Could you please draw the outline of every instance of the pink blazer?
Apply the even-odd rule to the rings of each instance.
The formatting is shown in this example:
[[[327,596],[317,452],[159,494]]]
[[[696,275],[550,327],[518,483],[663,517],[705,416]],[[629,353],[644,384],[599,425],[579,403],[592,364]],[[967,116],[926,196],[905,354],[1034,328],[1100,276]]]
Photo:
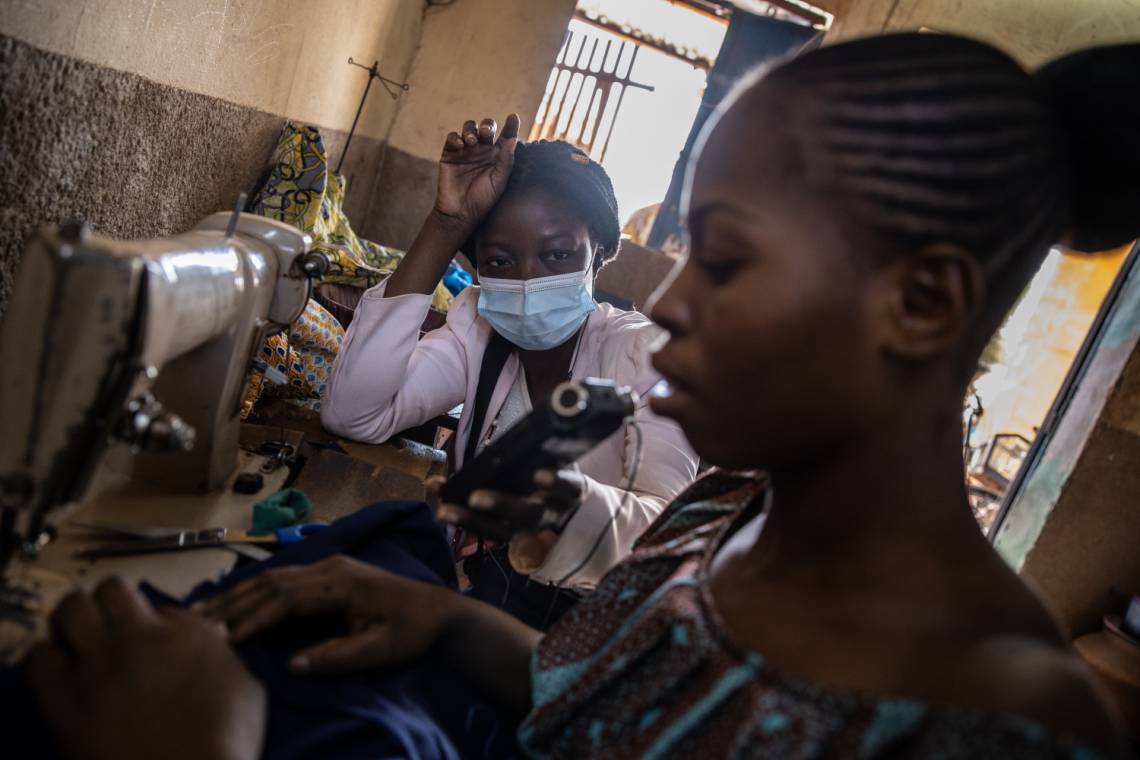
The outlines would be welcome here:
[[[472,433],[470,420],[483,353],[491,335],[490,325],[477,314],[478,287],[468,287],[451,305],[445,325],[419,339],[419,329],[430,307],[431,296],[415,294],[385,298],[385,282],[365,292],[336,359],[320,412],[323,425],[332,432],[356,440],[377,443],[464,404],[456,442],[457,465],[461,465],[467,439]],[[588,591],[605,573],[629,552],[633,542],[673,498],[696,478],[697,459],[676,423],[654,415],[642,400],[635,415],[642,432],[642,457],[629,497],[590,562],[566,584]],[[585,557],[607,522],[618,510],[626,493],[621,488],[633,463],[635,437],[628,425],[581,459],[578,464],[587,484],[583,503],[534,577],[541,582],[556,582]],[[660,379],[649,364],[649,351],[662,331],[643,315],[602,304],[588,317],[572,376],[607,378],[631,388],[643,397]],[[491,397],[481,436],[496,418],[521,367],[517,355],[510,356]]]

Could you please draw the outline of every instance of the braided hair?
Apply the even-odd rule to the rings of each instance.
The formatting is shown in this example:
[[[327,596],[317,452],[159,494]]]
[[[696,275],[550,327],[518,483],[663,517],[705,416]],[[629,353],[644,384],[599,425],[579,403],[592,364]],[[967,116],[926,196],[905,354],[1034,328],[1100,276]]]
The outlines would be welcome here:
[[[822,48],[786,63],[738,91],[738,98],[770,86],[804,109],[807,128],[796,132],[809,177],[818,177],[841,198],[842,211],[876,234],[888,251],[904,252],[937,243],[952,243],[970,252],[983,268],[992,307],[1003,314],[1033,274],[1049,247],[1061,239],[1077,250],[1094,251],[1122,245],[1140,234],[1140,76],[1140,45],[1121,45],[1089,50],[1063,58],[1032,75],[1005,54],[985,44],[951,35],[909,33],[874,37]]]
[[[616,256],[620,242],[620,220],[617,202],[612,183],[606,171],[582,150],[564,141],[541,141],[517,144],[513,166],[503,197],[516,193],[539,191],[560,199],[585,221],[592,240],[599,246],[599,254],[594,261],[595,273],[607,262]],[[463,246],[463,252],[474,262],[475,240],[474,236]]]

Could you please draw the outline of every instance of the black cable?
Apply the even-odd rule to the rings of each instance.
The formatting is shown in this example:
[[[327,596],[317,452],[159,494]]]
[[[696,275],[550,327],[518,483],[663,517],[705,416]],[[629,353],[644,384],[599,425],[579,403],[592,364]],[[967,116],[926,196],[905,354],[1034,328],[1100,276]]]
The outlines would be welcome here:
[[[589,563],[599,548],[602,542],[619,515],[625,510],[632,493],[632,488],[637,476],[641,459],[642,449],[642,432],[636,419],[631,417],[629,423],[632,427],[635,434],[635,447],[634,458],[630,473],[624,487],[625,493],[620,504],[600,531],[589,552],[582,561],[555,583],[556,587],[563,587],[567,581]]]
[[[500,610],[505,608],[509,599],[511,580],[510,576],[500,563],[494,553],[494,549],[487,549],[486,553],[500,573],[504,579],[505,587],[502,599],[499,605]]]

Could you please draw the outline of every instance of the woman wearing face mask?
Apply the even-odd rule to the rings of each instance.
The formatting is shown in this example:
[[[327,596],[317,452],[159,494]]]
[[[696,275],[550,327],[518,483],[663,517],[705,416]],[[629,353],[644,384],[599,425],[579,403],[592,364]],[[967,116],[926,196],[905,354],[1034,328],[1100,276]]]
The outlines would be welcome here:
[[[603,263],[617,253],[620,226],[612,185],[604,170],[584,153],[564,142],[518,143],[519,118],[512,113],[498,137],[494,120],[468,121],[460,133],[450,133],[443,149],[436,203],[398,271],[363,297],[341,349],[322,408],[322,423],[333,432],[354,439],[377,443],[464,404],[455,449],[457,467],[548,398],[558,384],[570,378],[601,377],[645,395],[661,378],[649,365],[649,348],[661,333],[645,316],[594,302],[593,279]],[[543,627],[553,622],[621,558],[668,501],[696,476],[696,459],[676,424],[653,415],[644,404],[637,412],[641,442],[631,429],[611,437],[579,462],[577,472],[544,473],[534,495],[574,513],[561,532],[522,533],[494,548],[468,543],[461,552],[474,595],[501,606],[532,625]],[[478,265],[479,287],[469,288],[451,305],[446,326],[419,339],[419,328],[430,306],[430,293],[460,248]],[[513,496],[476,491],[465,526],[484,537],[506,540],[513,531],[498,520],[481,519],[480,508],[509,510]],[[639,447],[635,482],[628,482]]]

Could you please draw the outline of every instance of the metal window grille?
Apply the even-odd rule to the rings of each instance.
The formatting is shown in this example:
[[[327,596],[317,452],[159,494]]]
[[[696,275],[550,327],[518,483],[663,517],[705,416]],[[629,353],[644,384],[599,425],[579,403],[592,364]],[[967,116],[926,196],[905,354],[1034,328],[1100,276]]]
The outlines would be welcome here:
[[[653,91],[653,86],[633,81],[630,76],[641,46],[626,40],[607,39],[583,33],[567,32],[553,68],[529,139],[562,139],[580,147],[600,162],[604,160],[612,132],[627,91],[631,88]]]

